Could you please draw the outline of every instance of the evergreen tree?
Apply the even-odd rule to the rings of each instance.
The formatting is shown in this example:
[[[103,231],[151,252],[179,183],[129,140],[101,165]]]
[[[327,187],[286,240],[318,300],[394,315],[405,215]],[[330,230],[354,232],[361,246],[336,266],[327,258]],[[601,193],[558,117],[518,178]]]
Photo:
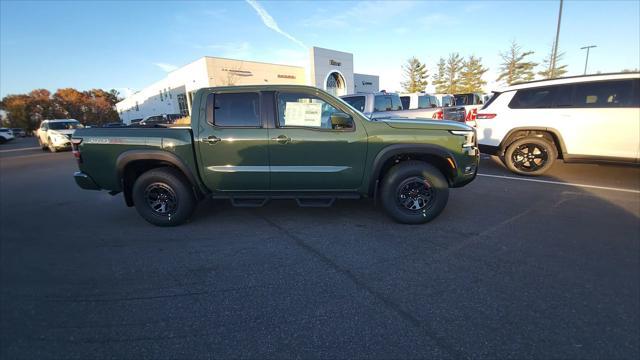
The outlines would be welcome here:
[[[404,77],[406,80],[402,82],[402,86],[406,92],[412,93],[417,92],[422,92],[426,88],[429,83],[427,80],[428,76],[425,64],[421,63],[415,56],[408,60],[406,64],[402,66],[402,70],[404,70]]]
[[[445,87],[444,88],[444,92],[453,94],[459,91],[459,74],[461,70],[463,63],[463,58],[457,53],[451,53],[446,63],[445,73],[444,80]]]
[[[437,73],[434,75],[432,83],[435,87],[437,93],[445,93],[447,89],[445,77],[446,77],[446,62],[444,58],[440,58],[437,67]]]
[[[518,82],[525,81],[530,81],[534,79],[534,74],[533,69],[539,64],[529,61],[525,61],[525,58],[535,53],[532,51],[528,51],[522,52],[520,46],[514,41],[512,41],[511,46],[509,50],[500,54],[503,61],[500,68],[500,74],[496,81],[504,81],[508,85]]]
[[[554,61],[552,61],[553,55],[553,45],[552,50],[549,54],[547,58],[544,59],[542,64],[543,70],[537,73],[545,79],[551,79],[560,77],[567,73],[567,65],[558,65],[560,61],[564,55],[564,53],[557,53],[555,60],[555,68],[554,65]]]
[[[487,83],[481,77],[489,70],[483,67],[481,61],[483,59],[470,55],[466,61],[463,61],[462,68],[460,72],[459,81],[457,92],[481,92],[483,87]]]

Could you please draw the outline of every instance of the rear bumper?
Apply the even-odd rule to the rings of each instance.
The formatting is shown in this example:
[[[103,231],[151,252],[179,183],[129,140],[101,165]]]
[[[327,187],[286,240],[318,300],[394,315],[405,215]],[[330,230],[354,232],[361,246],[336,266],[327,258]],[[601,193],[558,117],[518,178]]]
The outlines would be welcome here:
[[[100,190],[100,188],[90,176],[80,171],[74,173],[74,178],[76,182],[76,183],[80,188],[90,190]]]

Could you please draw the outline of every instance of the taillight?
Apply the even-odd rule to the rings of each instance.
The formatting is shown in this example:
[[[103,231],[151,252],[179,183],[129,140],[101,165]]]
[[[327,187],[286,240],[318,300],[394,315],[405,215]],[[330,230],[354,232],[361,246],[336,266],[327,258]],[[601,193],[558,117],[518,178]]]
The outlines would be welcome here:
[[[465,121],[473,121],[476,119],[477,115],[477,108],[474,108],[470,110],[472,111],[467,112],[467,113],[465,117]]]
[[[73,155],[77,160],[80,163],[82,163],[82,160],[81,155],[79,149],[79,145],[81,144],[82,140],[82,138],[72,138],[71,141],[72,147],[72,151]]]
[[[432,119],[436,119],[441,120],[443,119],[443,110],[439,110],[435,112],[434,112],[432,116]]]
[[[495,118],[497,114],[493,113],[478,113],[476,116],[477,119],[491,119]]]

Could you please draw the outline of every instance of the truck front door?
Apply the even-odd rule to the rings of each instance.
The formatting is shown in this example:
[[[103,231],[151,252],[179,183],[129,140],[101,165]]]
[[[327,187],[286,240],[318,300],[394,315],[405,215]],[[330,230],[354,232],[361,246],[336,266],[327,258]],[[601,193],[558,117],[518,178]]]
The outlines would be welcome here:
[[[366,154],[367,136],[363,126],[358,126],[356,119],[345,117],[339,108],[343,104],[321,92],[310,90],[306,91],[296,90],[276,93],[276,117],[274,126],[269,129],[269,148],[271,183],[271,190],[288,191],[299,191],[320,189],[325,190],[356,190],[362,182]],[[342,125],[331,124],[332,114],[341,114],[344,121]]]
[[[210,189],[216,191],[260,191],[269,189],[268,131],[263,124],[261,113],[261,101],[262,95],[258,92],[231,92],[219,92],[208,94],[206,100],[206,121],[200,121],[198,132],[197,144],[201,175],[206,186]]]

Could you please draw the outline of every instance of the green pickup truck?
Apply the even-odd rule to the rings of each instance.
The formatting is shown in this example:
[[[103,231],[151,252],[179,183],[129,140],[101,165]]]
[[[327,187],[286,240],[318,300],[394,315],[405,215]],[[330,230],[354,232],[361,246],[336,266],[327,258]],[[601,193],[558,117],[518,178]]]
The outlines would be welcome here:
[[[112,195],[122,192],[127,206],[134,206],[143,218],[153,224],[163,226],[178,225],[189,219],[198,200],[208,197],[230,199],[235,206],[262,206],[271,199],[294,198],[300,206],[330,206],[336,199],[374,197],[397,222],[415,224],[429,222],[443,210],[448,200],[449,187],[462,187],[475,179],[479,157],[474,129],[464,124],[445,121],[394,119],[371,120],[345,102],[314,87],[291,85],[265,85],[206,88],[198,90],[193,98],[191,127],[123,128],[95,128],[77,129],[72,138],[73,151],[80,169],[74,175],[75,180],[82,189],[109,190]]]

